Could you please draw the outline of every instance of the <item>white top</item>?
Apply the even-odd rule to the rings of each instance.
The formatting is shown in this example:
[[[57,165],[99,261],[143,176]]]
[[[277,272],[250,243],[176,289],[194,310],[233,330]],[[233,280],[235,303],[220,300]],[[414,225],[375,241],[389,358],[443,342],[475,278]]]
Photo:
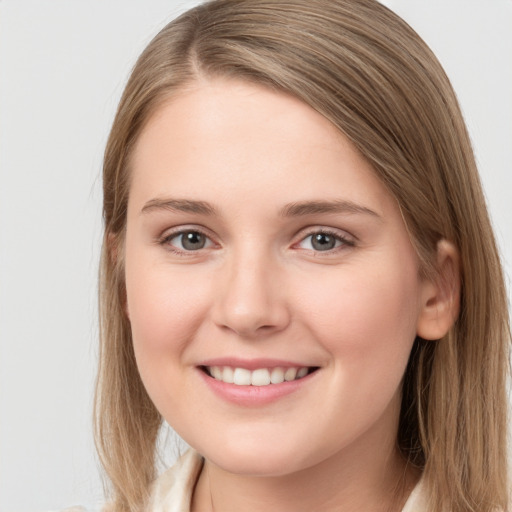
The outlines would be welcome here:
[[[190,512],[190,506],[192,498],[192,493],[203,465],[203,458],[195,451],[190,449],[182,456],[174,466],[162,474],[157,480],[154,487],[151,501],[148,510],[152,512]],[[402,512],[427,512],[424,496],[422,482],[420,481],[412,492],[403,509]]]

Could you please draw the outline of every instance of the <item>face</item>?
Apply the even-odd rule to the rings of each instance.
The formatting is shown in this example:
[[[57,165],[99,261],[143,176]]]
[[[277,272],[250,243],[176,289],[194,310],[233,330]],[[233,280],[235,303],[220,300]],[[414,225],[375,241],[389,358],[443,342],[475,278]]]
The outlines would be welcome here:
[[[234,81],[218,80],[197,82],[160,107],[144,129],[134,150],[125,247],[127,305],[138,368],[148,393],[165,419],[186,441],[216,465],[233,472],[263,475],[287,474],[340,457],[357,457],[393,444],[397,428],[401,381],[416,333],[423,291],[416,254],[412,247],[397,204],[353,146],[325,118],[300,101],[262,87]]]

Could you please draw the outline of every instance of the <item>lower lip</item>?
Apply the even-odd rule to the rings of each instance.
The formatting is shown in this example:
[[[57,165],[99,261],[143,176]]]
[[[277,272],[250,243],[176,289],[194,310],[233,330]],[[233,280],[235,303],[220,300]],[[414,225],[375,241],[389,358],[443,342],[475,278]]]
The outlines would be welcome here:
[[[278,384],[272,384],[264,386],[255,386],[249,385],[245,386],[226,383],[209,376],[205,372],[198,368],[199,374],[208,387],[218,396],[224,400],[241,406],[252,407],[267,405],[277,401],[297,391],[311,381],[318,372],[318,370],[299,379]]]

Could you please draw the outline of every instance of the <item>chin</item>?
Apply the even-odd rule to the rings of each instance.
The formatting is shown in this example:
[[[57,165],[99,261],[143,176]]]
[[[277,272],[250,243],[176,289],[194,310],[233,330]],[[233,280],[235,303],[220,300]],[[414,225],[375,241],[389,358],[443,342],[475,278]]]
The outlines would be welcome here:
[[[261,454],[251,457],[242,457],[232,454],[228,456],[213,459],[205,457],[211,462],[225,471],[233,474],[260,477],[276,477],[288,475],[304,469],[298,462],[287,457],[277,456],[270,456],[264,452],[259,453]]]
[[[310,465],[306,461],[303,451],[300,446],[290,447],[274,442],[268,443],[263,443],[259,441],[239,443],[236,440],[212,447],[204,446],[197,450],[210,462],[227,472],[240,475],[266,477],[284,476],[301,470]]]

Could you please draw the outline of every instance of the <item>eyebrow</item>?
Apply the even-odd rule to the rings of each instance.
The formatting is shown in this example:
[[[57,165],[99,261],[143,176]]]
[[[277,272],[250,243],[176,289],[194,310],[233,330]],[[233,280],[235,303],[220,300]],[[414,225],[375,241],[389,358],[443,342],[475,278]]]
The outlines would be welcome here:
[[[209,216],[213,216],[217,215],[217,211],[214,206],[207,202],[184,199],[163,199],[155,198],[147,202],[142,209],[140,213],[147,213],[156,210],[165,210],[197,214]]]
[[[379,214],[369,208],[347,200],[335,200],[327,201],[319,200],[309,201],[295,202],[285,205],[279,212],[279,216],[284,217],[296,217],[326,213],[341,214],[364,214],[379,218]],[[157,210],[165,210],[179,212],[191,213],[208,216],[218,216],[218,211],[212,204],[205,201],[201,201],[185,199],[161,198],[156,198],[148,201],[141,210],[141,213],[146,213]]]
[[[293,217],[327,213],[342,214],[365,214],[380,218],[379,214],[369,208],[347,200],[333,200],[331,201],[313,201],[295,202],[284,206],[279,212],[280,216],[287,217]]]

